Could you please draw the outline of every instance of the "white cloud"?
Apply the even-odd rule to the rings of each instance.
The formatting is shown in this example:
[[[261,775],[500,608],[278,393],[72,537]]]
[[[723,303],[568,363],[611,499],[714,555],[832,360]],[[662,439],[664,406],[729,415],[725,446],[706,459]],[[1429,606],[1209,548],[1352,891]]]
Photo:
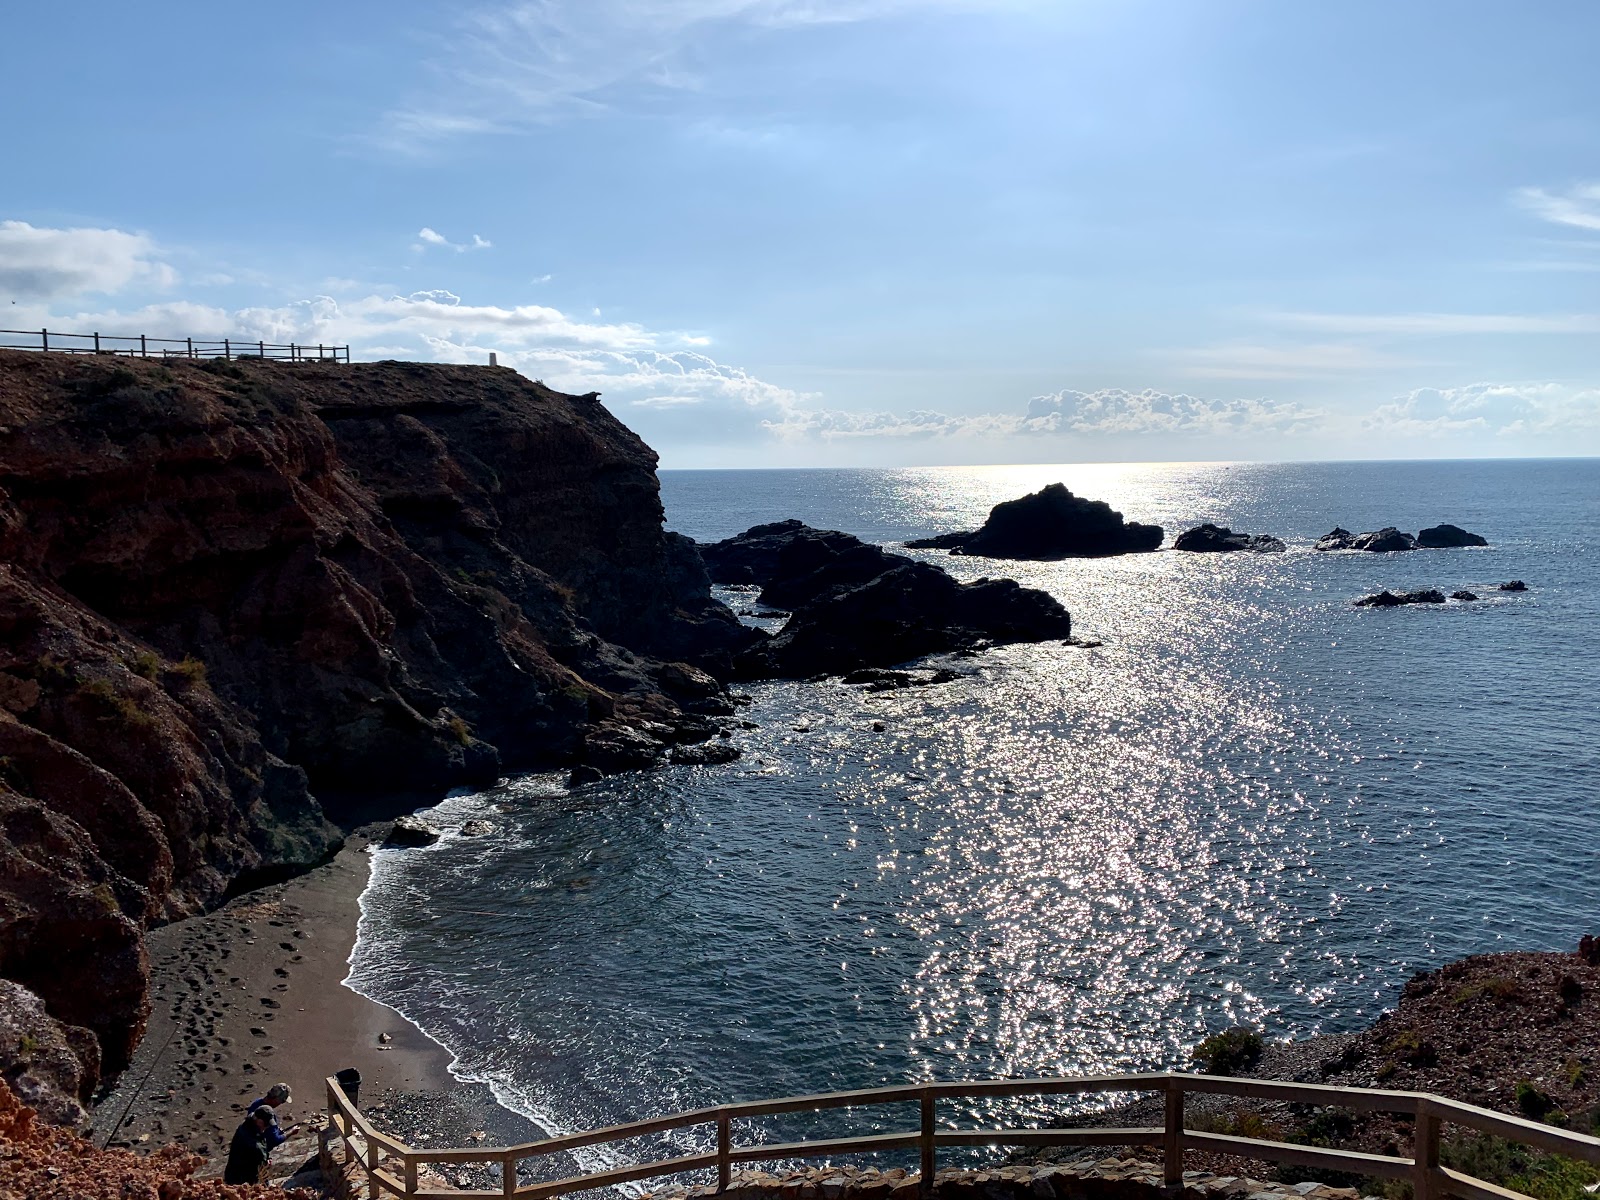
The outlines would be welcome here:
[[[82,228],[60,229],[35,227],[23,221],[0,221],[0,299],[28,303],[46,303],[88,293],[112,294],[136,283],[167,286],[177,278],[171,267],[155,258],[156,248],[148,236],[114,229]]]
[[[492,243],[475,233],[471,235],[471,241],[464,243],[453,243],[430,227],[424,226],[416,236],[420,240],[412,245],[412,251],[422,252],[429,246],[444,248],[460,253],[491,248]]]
[[[1068,433],[1081,435],[1172,434],[1207,436],[1253,433],[1300,433],[1318,427],[1328,416],[1323,410],[1264,399],[1211,399],[1147,390],[1135,393],[1117,388],[1088,393],[1067,390],[1033,399],[1028,407],[1028,422],[1037,432]]]
[[[1534,215],[1548,222],[1586,230],[1600,231],[1600,181],[1575,185],[1564,192],[1553,193],[1545,189],[1532,187],[1519,188],[1513,195],[1515,202]]]
[[[1360,422],[1365,429],[1398,436],[1435,438],[1444,435],[1476,434],[1509,437],[1518,435],[1559,436],[1600,429],[1600,387],[1581,387],[1551,382],[1525,383],[1481,383],[1452,388],[1420,388],[1379,407]]]

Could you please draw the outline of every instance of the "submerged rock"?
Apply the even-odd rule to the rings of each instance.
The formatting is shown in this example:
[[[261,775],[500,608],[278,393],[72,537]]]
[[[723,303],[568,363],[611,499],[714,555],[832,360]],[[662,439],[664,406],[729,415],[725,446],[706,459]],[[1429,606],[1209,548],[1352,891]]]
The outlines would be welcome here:
[[[1528,586],[1522,580],[1513,580],[1497,585],[1496,590],[1507,592],[1527,592]]]
[[[842,682],[849,686],[863,686],[866,692],[875,692],[938,685],[964,677],[966,673],[947,668],[940,668],[930,672],[920,672],[874,669],[864,669],[851,672],[843,677]]]
[[[423,819],[414,815],[405,815],[395,821],[384,841],[384,845],[396,847],[417,847],[431,845],[439,841],[442,835],[442,831]]]
[[[948,534],[906,542],[907,547],[947,549],[954,553],[998,558],[1036,560],[1115,555],[1158,550],[1165,533],[1159,526],[1128,522],[1106,503],[1074,496],[1062,483],[1054,483],[1035,493],[994,506],[982,528],[972,533]]]
[[[1487,539],[1478,534],[1472,533],[1452,524],[1443,524],[1420,530],[1416,538],[1416,545],[1421,548],[1450,548],[1488,546]]]
[[[1466,590],[1458,590],[1450,594],[1450,599],[1461,601],[1476,601],[1480,598],[1474,593]]]
[[[1413,604],[1423,604],[1444,603],[1446,598],[1442,592],[1436,589],[1421,590],[1395,593],[1387,590],[1355,601],[1357,607],[1392,607]]]
[[[1266,534],[1250,535],[1235,532],[1208,522],[1178,535],[1172,549],[1193,552],[1233,552],[1246,551],[1260,553],[1284,552],[1288,547],[1281,539]]]

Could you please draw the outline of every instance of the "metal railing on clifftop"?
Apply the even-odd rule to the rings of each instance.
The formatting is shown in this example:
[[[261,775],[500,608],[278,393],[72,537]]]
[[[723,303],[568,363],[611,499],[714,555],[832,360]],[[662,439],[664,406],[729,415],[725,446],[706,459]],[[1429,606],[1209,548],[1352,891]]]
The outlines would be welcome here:
[[[36,328],[32,330],[0,330],[0,348],[54,353],[115,355],[123,357],[257,359],[297,362],[350,362],[350,347],[332,345],[278,344],[229,338],[215,340],[187,338],[169,339],[95,333],[75,334]]]
[[[414,1148],[375,1130],[332,1078],[327,1079],[329,1120],[345,1141],[346,1162],[360,1161],[367,1171],[370,1197],[395,1196],[411,1200],[513,1197],[534,1200],[697,1170],[715,1170],[720,1189],[729,1186],[732,1164],[894,1150],[919,1151],[923,1196],[930,1195],[939,1147],[1140,1145],[1160,1148],[1165,1183],[1181,1184],[1185,1151],[1214,1151],[1255,1160],[1410,1181],[1416,1200],[1523,1200],[1522,1195],[1447,1168],[1440,1161],[1441,1125],[1452,1124],[1600,1166],[1600,1140],[1432,1094],[1160,1072],[1092,1077],[991,1080],[877,1088],[720,1106],[514,1146],[453,1149]],[[1412,1157],[1389,1156],[1187,1130],[1183,1105],[1187,1094],[1220,1094],[1252,1099],[1403,1114],[1413,1119],[1414,1141]],[[1162,1092],[1165,1097],[1165,1125],[1133,1128],[939,1129],[937,1102],[955,1098],[1094,1094],[1112,1092]],[[546,1182],[521,1184],[517,1175],[521,1160],[695,1126],[715,1126],[715,1150]],[[734,1144],[733,1121],[781,1114],[902,1103],[919,1105],[918,1129],[782,1144]],[[418,1170],[431,1163],[498,1167],[502,1185],[499,1191],[422,1190]]]

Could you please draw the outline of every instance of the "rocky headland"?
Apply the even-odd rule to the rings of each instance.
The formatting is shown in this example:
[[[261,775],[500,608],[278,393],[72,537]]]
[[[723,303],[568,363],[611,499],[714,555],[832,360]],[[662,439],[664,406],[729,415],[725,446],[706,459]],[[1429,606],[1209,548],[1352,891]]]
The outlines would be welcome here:
[[[1075,496],[1062,484],[1055,482],[1031,494],[995,505],[980,530],[952,533],[906,542],[908,549],[944,549],[953,553],[1005,559],[1053,560],[1071,557],[1097,557],[1158,550],[1165,534],[1162,527],[1127,521],[1106,503]]]
[[[896,665],[931,654],[970,649],[985,645],[1070,638],[1072,621],[1066,609],[1050,595],[1001,578],[961,583],[934,565],[884,551],[846,533],[814,529],[794,520],[754,527],[729,539],[699,547],[711,579],[722,584],[760,586],[759,603],[791,614],[776,636],[764,635],[735,661],[735,673],[746,678],[783,677],[802,678]]]
[[[493,780],[506,768],[591,761],[608,770],[662,757],[670,745],[709,740],[732,709],[720,682],[758,637],[715,600],[691,542],[663,530],[654,453],[592,398],[564,396],[505,369],[386,362],[344,365],[71,357],[0,351],[0,979],[0,1020],[30,1021],[29,1045],[48,1049],[65,1113],[129,1060],[150,1012],[144,929],[211,908],[233,891],[325,859],[341,840],[336,822],[378,803],[403,812],[407,798]],[[37,1078],[38,1062],[27,1054],[0,1064],[7,1079]]]

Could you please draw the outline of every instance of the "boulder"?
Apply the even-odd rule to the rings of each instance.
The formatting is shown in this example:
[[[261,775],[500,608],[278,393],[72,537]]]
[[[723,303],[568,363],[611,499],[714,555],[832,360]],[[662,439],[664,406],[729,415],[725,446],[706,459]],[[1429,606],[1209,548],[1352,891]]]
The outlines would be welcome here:
[[[1337,527],[1319,538],[1314,545],[1314,550],[1323,552],[1345,550],[1351,549],[1355,540],[1355,535],[1342,527]]]
[[[1445,603],[1446,596],[1440,591],[1435,589],[1395,593],[1386,590],[1355,601],[1357,607],[1392,607],[1413,604]]]
[[[906,542],[908,548],[944,548],[954,553],[1007,559],[1050,560],[1072,557],[1104,556],[1157,550],[1165,534],[1160,526],[1128,522],[1106,503],[1074,496],[1063,484],[1055,483],[1027,496],[995,505],[983,527],[969,534],[949,534]]]
[[[1172,549],[1183,551],[1207,553],[1246,551],[1260,553],[1282,552],[1288,549],[1283,541],[1271,535],[1251,535],[1235,533],[1228,528],[1206,523],[1178,535]]]
[[[1450,594],[1450,599],[1461,601],[1477,601],[1479,598],[1476,594],[1466,590],[1458,590]]]
[[[1474,546],[1488,546],[1487,540],[1480,535],[1472,533],[1452,524],[1442,524],[1420,530],[1416,538],[1416,545],[1421,548],[1454,548]]]
[[[1528,590],[1527,585],[1522,580],[1513,580],[1497,585],[1496,590],[1504,592],[1524,592]]]
[[[583,760],[606,775],[647,768],[656,764],[667,750],[661,740],[640,729],[614,724],[605,724],[590,732],[584,740]]]
[[[384,845],[395,847],[417,847],[430,845],[436,843],[442,835],[442,831],[423,819],[414,815],[405,815],[395,821],[384,841]]]
[[[1416,548],[1416,541],[1411,535],[1404,533],[1393,527],[1386,527],[1378,531],[1364,533],[1354,539],[1350,548],[1370,552],[1390,552],[1409,551]]]
[[[491,822],[481,819],[472,819],[463,824],[460,831],[462,835],[475,837],[488,835],[494,832],[495,827]]]
[[[734,761],[742,756],[742,750],[726,742],[710,742],[704,744],[689,746],[680,746],[673,749],[670,754],[669,759],[672,763],[690,765],[714,765]]]
[[[842,682],[849,686],[861,686],[867,693],[937,685],[963,678],[965,673],[948,668],[939,668],[930,672],[917,672],[868,668],[851,672],[844,676]]]
[[[18,983],[0,978],[0,1075],[19,1099],[54,1125],[77,1126],[85,1120],[85,1108],[100,1077],[100,1048],[95,1035],[86,1028],[64,1024],[50,1015],[40,997]]]

